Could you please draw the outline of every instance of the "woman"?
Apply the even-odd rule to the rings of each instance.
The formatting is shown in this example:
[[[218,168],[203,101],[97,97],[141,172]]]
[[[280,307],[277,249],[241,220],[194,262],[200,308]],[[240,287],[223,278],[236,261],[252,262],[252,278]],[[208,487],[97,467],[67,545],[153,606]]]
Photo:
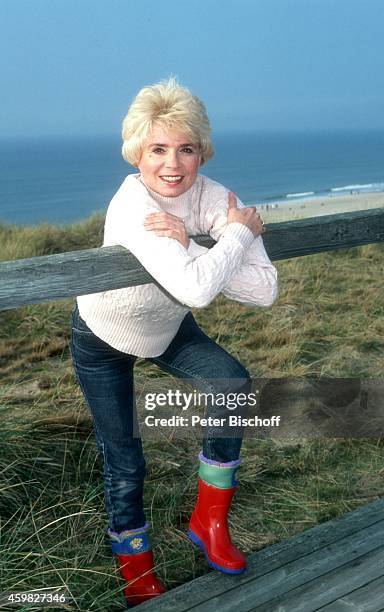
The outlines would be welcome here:
[[[108,533],[113,551],[119,560],[121,574],[128,581],[124,591],[128,604],[133,606],[166,590],[153,573],[153,560],[143,506],[143,488],[145,465],[141,440],[134,435],[136,420],[133,369],[137,357],[148,359],[166,371],[190,381],[215,395],[249,391],[251,378],[245,368],[199,328],[190,311],[191,307],[204,308],[221,292],[229,298],[254,306],[270,306],[277,297],[276,271],[264,250],[261,236],[263,223],[255,208],[245,207],[223,186],[198,173],[199,167],[213,155],[209,122],[203,103],[173,79],[140,90],[123,121],[123,157],[140,171],[127,177],[111,201],[106,216],[103,246],[122,245],[135,255],[157,282],[79,297],[73,313],[72,354],[77,378],[93,416],[95,437],[104,465],[105,504],[109,519]],[[241,437],[219,437],[214,427],[207,430],[200,456],[198,500],[190,521],[189,538],[205,552],[209,565],[225,573],[236,574],[246,570],[246,558],[232,543],[228,532],[227,515],[236,486],[235,473],[240,463]],[[218,243],[211,249],[201,247],[188,236],[198,234],[211,235]],[[209,414],[219,415],[220,407],[212,405]]]

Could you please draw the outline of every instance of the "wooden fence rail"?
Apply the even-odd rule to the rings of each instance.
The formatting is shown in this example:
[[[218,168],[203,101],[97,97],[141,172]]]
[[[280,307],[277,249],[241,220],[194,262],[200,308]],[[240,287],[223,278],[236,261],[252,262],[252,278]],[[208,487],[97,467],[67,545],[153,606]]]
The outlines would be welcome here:
[[[155,281],[132,254],[122,246],[113,246],[12,261],[0,263],[0,311],[25,305],[143,284]],[[372,209],[350,213],[330,215],[288,222],[269,224],[263,240],[271,260],[279,260],[384,241],[384,209]],[[215,243],[209,236],[193,237],[201,245],[212,247]]]

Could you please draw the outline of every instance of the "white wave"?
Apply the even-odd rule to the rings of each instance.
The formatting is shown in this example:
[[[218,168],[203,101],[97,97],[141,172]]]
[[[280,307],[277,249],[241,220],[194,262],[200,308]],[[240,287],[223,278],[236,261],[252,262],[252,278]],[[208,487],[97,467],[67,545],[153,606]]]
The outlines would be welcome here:
[[[359,185],[361,184],[343,186],[343,187],[332,188],[331,190],[332,192],[336,192],[349,190],[360,190],[364,189],[366,190],[371,189],[375,187],[378,187],[382,184],[376,183],[378,184],[365,184]]]
[[[315,192],[311,191],[309,192],[305,192],[297,193],[287,194],[286,197],[288,198],[301,197],[305,196],[314,195]]]

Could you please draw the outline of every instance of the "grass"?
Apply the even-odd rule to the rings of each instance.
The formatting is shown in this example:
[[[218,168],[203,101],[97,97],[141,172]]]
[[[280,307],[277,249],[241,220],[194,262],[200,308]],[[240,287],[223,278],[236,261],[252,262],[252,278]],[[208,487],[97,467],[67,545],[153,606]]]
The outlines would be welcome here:
[[[107,518],[104,510],[102,468],[93,436],[91,419],[75,380],[70,359],[69,346],[71,299],[2,312],[0,334],[0,514],[0,591],[20,591],[49,588],[67,589],[74,597],[76,610],[113,611],[123,609],[122,584],[106,535]],[[384,364],[384,290],[383,286],[384,246],[370,245],[359,248],[277,262],[281,285],[279,301],[270,309],[252,309],[219,297],[206,309],[193,313],[206,332],[245,364],[254,377],[297,378],[313,376],[361,378],[365,380],[380,378]],[[376,499],[384,493],[384,455],[382,438],[333,439],[333,437],[248,439],[244,441],[240,484],[230,519],[234,540],[247,552],[254,551]],[[145,493],[146,514],[153,525],[152,539],[158,572],[169,589],[208,572],[205,562],[186,537],[188,519],[195,500],[198,440],[170,440],[165,444],[158,440],[144,440],[148,471]],[[83,223],[60,229],[46,225],[33,228],[0,227],[0,259],[5,260],[98,246],[101,241],[102,217],[94,217]],[[138,391],[159,377],[156,367],[139,360],[136,370]]]

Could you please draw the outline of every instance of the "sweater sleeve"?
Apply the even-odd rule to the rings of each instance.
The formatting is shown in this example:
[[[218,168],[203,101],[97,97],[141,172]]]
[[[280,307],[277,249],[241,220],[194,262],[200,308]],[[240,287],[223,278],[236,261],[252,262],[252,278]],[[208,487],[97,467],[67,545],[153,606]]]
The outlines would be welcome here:
[[[278,297],[277,270],[272,264],[266,252],[261,236],[256,236],[247,249],[241,264],[222,289],[222,293],[229,298],[249,306],[270,307]],[[215,240],[219,240],[227,228],[227,217],[228,205],[227,200],[219,200],[211,211],[210,223],[211,227],[210,234]],[[245,207],[243,203],[237,198],[237,204],[239,208]]]
[[[152,200],[144,202],[137,202],[135,206],[131,206],[117,198],[108,211],[106,221],[109,235],[113,234],[115,243],[123,246],[132,252],[146,269],[161,286],[181,303],[190,307],[203,308],[209,304],[230,280],[237,267],[241,264],[246,250],[253,241],[253,234],[244,224],[232,223],[227,226],[215,246],[196,258],[196,253],[191,254],[175,239],[157,236],[152,232],[145,229],[143,224],[145,216],[156,209]]]

